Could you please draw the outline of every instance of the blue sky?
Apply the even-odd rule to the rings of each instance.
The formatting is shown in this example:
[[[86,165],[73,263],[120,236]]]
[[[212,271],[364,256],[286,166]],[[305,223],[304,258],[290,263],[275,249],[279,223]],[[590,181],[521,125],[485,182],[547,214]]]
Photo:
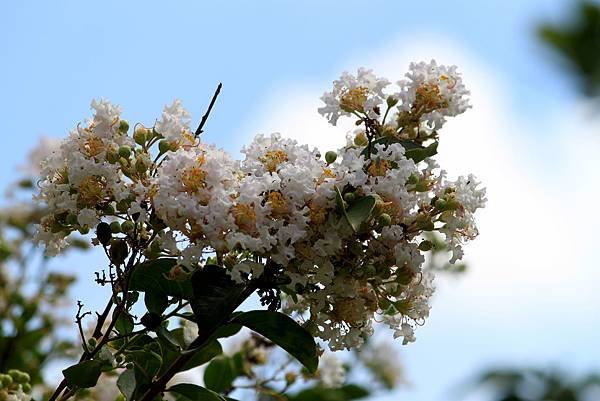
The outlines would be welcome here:
[[[298,131],[291,120],[315,128],[305,115],[315,109],[303,99],[316,99],[345,68],[382,65],[391,80],[399,79],[406,69],[405,56],[423,44],[419,57],[453,56],[474,86],[473,115],[448,128],[457,135],[444,159],[461,173],[473,170],[490,185],[490,207],[482,216],[480,245],[470,247],[472,272],[457,280],[441,280],[429,323],[418,332],[418,342],[402,350],[412,387],[398,394],[401,399],[420,401],[446,401],[447,389],[482,367],[499,363],[558,363],[576,371],[598,366],[599,354],[588,349],[600,325],[597,319],[585,319],[600,307],[590,281],[597,276],[592,242],[558,241],[566,232],[592,236],[590,229],[574,224],[568,214],[589,198],[598,163],[589,165],[571,156],[580,148],[596,153],[600,147],[595,140],[565,141],[566,134],[584,121],[575,88],[533,36],[536,22],[562,19],[573,1],[524,0],[446,1],[291,1],[213,2],[104,1],[2,2],[0,6],[0,116],[2,120],[0,177],[4,186],[40,135],[63,136],[78,122],[89,116],[89,100],[102,95],[123,106],[125,119],[151,124],[167,102],[179,97],[198,121],[218,81],[225,86],[205,131],[204,141],[214,142],[233,153],[257,131],[278,122],[283,133]],[[103,262],[75,255],[60,263],[82,272],[90,272]],[[516,217],[531,222],[531,230],[507,240],[515,230],[505,226]],[[84,273],[76,291],[91,292]],[[96,289],[91,302],[100,302],[105,292]],[[575,269],[565,284],[564,268]],[[572,184],[572,191],[564,194],[564,180]],[[481,129],[486,135],[466,134]]]

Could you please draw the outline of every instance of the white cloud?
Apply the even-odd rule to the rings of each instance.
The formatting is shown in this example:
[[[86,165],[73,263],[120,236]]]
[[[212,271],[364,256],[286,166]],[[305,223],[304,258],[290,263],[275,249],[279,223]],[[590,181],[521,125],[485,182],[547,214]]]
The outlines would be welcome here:
[[[410,46],[398,40],[370,54],[342,64],[338,70],[354,70],[363,65],[392,80],[401,79],[410,61],[435,59],[442,64],[457,64],[472,92],[473,109],[448,123],[443,130],[438,160],[451,176],[473,172],[488,186],[489,205],[479,216],[480,237],[465,249],[471,271],[459,280],[439,280],[440,290],[435,300],[430,321],[416,333],[423,338],[406,351],[408,359],[407,369],[415,380],[415,391],[426,391],[416,398],[426,400],[438,393],[422,389],[431,376],[420,378],[419,374],[432,371],[422,363],[422,357],[434,355],[433,350],[461,356],[461,360],[451,359],[453,373],[438,377],[438,391],[489,361],[538,361],[552,360],[573,365],[591,363],[600,359],[597,343],[594,352],[585,344],[600,327],[597,315],[600,305],[598,294],[600,274],[596,253],[600,247],[595,237],[600,221],[596,206],[600,197],[599,124],[589,122],[588,115],[576,106],[568,108],[562,116],[540,116],[555,122],[553,132],[543,133],[532,131],[533,122],[519,120],[512,114],[506,90],[510,90],[500,74],[454,44],[430,37]],[[258,118],[249,122],[244,132],[278,132],[324,150],[335,149],[343,144],[345,135],[352,127],[352,121],[341,127],[333,128],[315,111],[320,104],[319,96],[336,76],[331,76],[327,81],[282,87],[270,94],[254,114]]]

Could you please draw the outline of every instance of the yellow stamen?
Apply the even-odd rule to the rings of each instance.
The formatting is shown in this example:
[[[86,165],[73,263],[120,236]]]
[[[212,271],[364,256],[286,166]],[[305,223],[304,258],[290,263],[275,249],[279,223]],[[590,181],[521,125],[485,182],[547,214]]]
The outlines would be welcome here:
[[[104,197],[103,195],[106,185],[105,181],[101,177],[97,176],[91,176],[83,181],[78,188],[77,199],[77,203],[82,206],[93,208],[102,201]]]
[[[263,165],[269,172],[275,172],[280,164],[288,160],[288,156],[284,151],[280,150],[270,150],[266,152],[264,156],[259,158],[259,160]]]
[[[365,87],[355,87],[357,88],[349,89],[345,90],[340,97],[340,107],[345,111],[350,112],[355,111],[364,112],[364,104],[367,99],[369,90]]]
[[[281,216],[286,215],[289,211],[288,203],[281,193],[278,191],[273,191],[268,194],[268,201],[271,205],[271,215],[275,216]]]
[[[238,227],[242,230],[250,233],[254,232],[256,228],[256,214],[253,204],[247,204],[239,203],[234,206],[233,214],[235,218],[235,222]]]
[[[368,169],[369,174],[373,176],[385,176],[385,175],[390,168],[391,167],[389,161],[380,159],[376,159],[378,160],[373,160],[369,166]]]

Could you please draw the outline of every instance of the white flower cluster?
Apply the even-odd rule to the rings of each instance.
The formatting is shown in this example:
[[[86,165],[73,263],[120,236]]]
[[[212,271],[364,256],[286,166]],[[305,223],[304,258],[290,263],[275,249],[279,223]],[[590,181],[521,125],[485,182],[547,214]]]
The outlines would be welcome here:
[[[335,152],[322,153],[276,134],[258,135],[250,145],[242,149],[245,159],[237,162],[221,150],[199,141],[189,130],[189,115],[177,101],[166,108],[153,128],[138,127],[129,137],[127,122],[120,119],[120,109],[104,101],[91,103],[97,113],[85,128],[78,126],[56,152],[44,162],[40,199],[50,210],[41,223],[38,239],[46,243],[50,252],[59,251],[67,234],[75,230],[85,233],[101,220],[110,220],[112,232],[130,240],[136,234],[146,246],[145,258],[170,257],[179,258],[171,276],[177,280],[208,262],[222,264],[236,281],[243,282],[267,271],[281,275],[277,291],[283,291],[286,310],[333,350],[360,346],[371,333],[374,320],[385,321],[405,343],[414,341],[414,327],[428,317],[433,275],[422,269],[425,254],[433,245],[422,235],[433,230],[443,234],[456,262],[462,255],[462,244],[477,235],[473,213],[485,204],[485,192],[473,176],[449,182],[432,158],[437,151],[438,130],[446,116],[456,115],[467,108],[466,91],[455,69],[432,64],[412,64],[409,80],[401,83],[402,93],[387,95],[382,92],[389,82],[374,75],[370,70],[360,69],[356,78],[346,72],[323,98],[326,104],[320,111],[334,125],[341,115],[359,118],[354,140]]]

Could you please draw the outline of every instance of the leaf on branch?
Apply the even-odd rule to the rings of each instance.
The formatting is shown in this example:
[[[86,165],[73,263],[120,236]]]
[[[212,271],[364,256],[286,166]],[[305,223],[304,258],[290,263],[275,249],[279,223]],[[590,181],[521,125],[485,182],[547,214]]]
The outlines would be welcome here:
[[[62,372],[69,385],[80,388],[87,388],[95,386],[100,376],[103,362],[95,360],[87,360],[71,366],[67,368]]]
[[[235,283],[228,275],[223,267],[215,265],[207,265],[194,273],[191,280],[193,289],[194,297],[189,300],[197,322],[200,331],[213,331],[227,320],[239,304],[241,296],[246,286]]]
[[[356,233],[359,229],[361,224],[368,219],[375,205],[376,201],[373,196],[365,196],[354,203],[351,207],[346,210],[346,218],[348,222],[354,231]]]
[[[281,347],[294,357],[311,372],[315,372],[317,368],[318,364],[317,348],[313,337],[309,332],[288,316],[279,312],[257,310],[240,314],[233,318],[232,322],[241,324],[260,334]]]
[[[145,292],[152,292],[185,299],[189,299],[193,297],[193,293],[192,286],[189,280],[179,281],[170,279],[168,275],[172,267],[176,265],[176,260],[171,258],[162,258],[142,263],[135,267],[131,275],[129,285],[129,290]]]
[[[409,148],[405,147],[405,156],[410,159],[417,163],[423,160],[428,157],[431,157],[437,154],[438,142],[434,142],[426,147],[418,146],[420,147]]]
[[[136,388],[136,380],[135,373],[133,369],[126,369],[119,377],[117,381],[117,385],[119,389],[127,401],[131,401],[134,396]]]
[[[224,401],[225,398],[214,392],[206,388],[193,384],[186,383],[182,383],[173,386],[166,390],[174,395],[176,401]]]
[[[133,331],[134,325],[133,319],[129,316],[122,313],[118,315],[118,317],[115,324],[115,328],[119,334],[124,335],[131,333]]]
[[[218,393],[224,392],[230,389],[234,380],[238,377],[241,372],[239,372],[233,359],[226,356],[222,356],[212,360],[206,368],[204,375],[204,383],[207,388]]]

